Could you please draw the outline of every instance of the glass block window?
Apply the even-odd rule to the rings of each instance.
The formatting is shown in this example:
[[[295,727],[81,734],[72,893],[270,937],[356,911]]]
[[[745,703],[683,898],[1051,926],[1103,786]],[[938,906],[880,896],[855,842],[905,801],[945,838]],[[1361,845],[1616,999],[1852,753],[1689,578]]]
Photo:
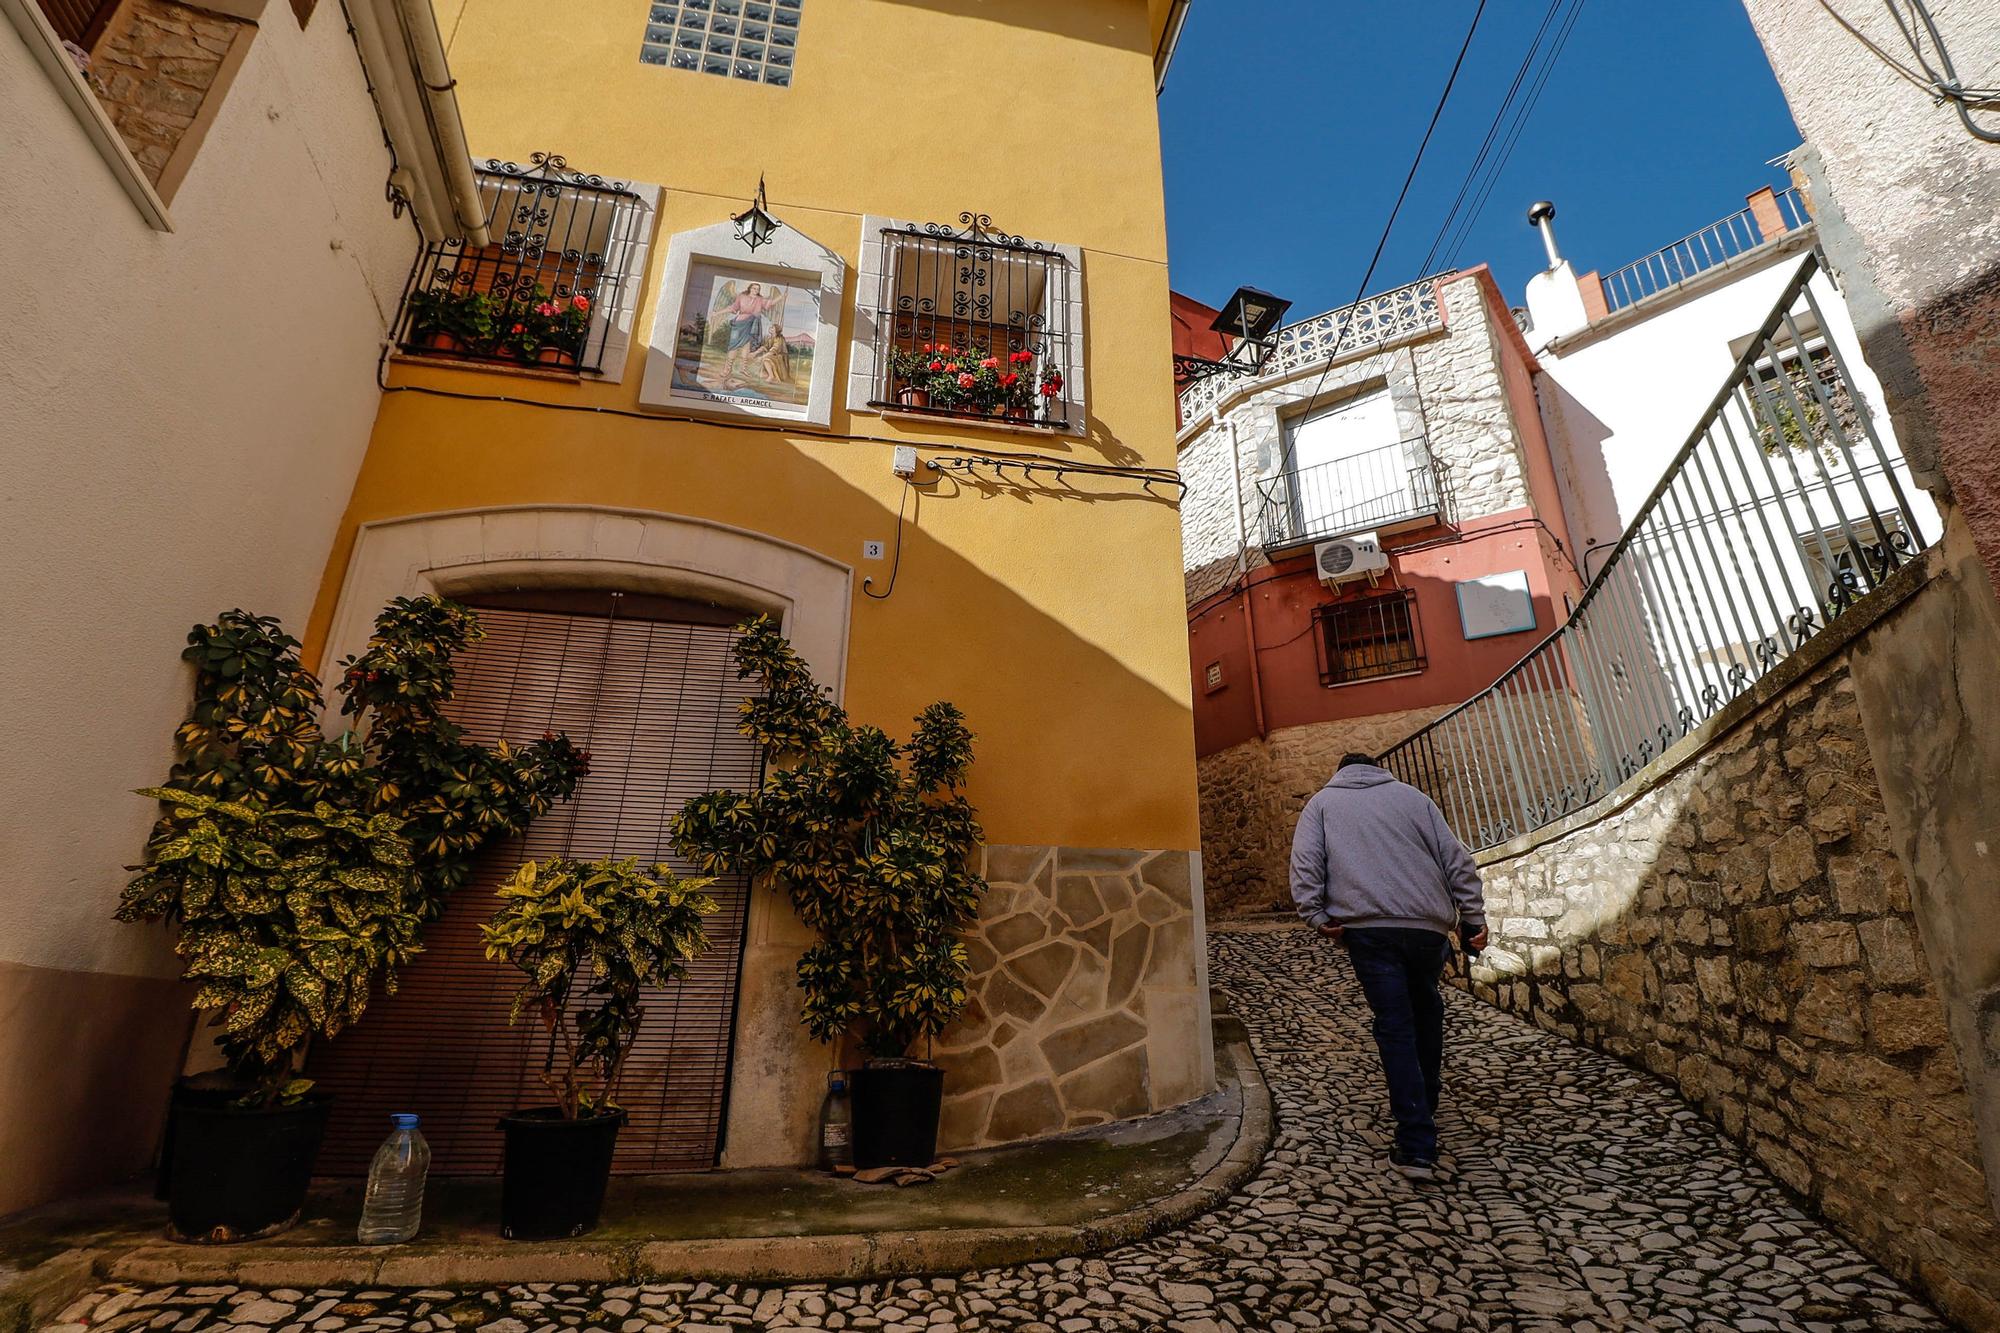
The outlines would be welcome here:
[[[650,0],[640,55],[641,62],[782,87],[791,84],[803,0]]]

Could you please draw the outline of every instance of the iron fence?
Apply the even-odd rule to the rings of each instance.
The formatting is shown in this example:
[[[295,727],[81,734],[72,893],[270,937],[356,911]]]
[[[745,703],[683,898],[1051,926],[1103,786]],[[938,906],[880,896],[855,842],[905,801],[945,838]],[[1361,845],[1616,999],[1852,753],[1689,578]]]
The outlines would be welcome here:
[[[1455,830],[1473,847],[1490,847],[1582,808],[1614,791],[1814,637],[1940,533],[1936,510],[1916,491],[1900,453],[1870,412],[1811,284],[1818,260],[1808,255],[1719,392],[1564,623],[1489,688],[1387,751],[1381,763],[1437,800]]]
[[[1670,288],[1764,243],[1767,239],[1752,210],[1747,207],[1601,277],[1607,311],[1615,311]],[[1795,188],[1776,193],[1777,207],[1788,228],[1796,229],[1811,223],[1803,201]]]
[[[561,155],[537,152],[526,167],[493,158],[475,171],[492,243],[482,247],[467,246],[460,237],[433,242],[421,257],[399,320],[397,341],[404,354],[504,363],[531,364],[554,370],[595,371],[601,369],[607,338],[631,298],[624,280],[632,247],[641,244],[640,197],[622,183],[571,170]]]
[[[1423,437],[1414,438],[1301,468],[1295,467],[1260,482],[1262,539],[1269,550],[1400,523],[1435,518],[1440,515],[1442,491],[1437,466]]]

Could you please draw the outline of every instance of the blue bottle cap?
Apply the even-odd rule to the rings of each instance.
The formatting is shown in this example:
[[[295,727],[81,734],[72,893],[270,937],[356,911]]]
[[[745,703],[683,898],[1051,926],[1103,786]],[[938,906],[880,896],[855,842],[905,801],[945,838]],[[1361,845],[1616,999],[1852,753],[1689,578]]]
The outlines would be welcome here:
[[[419,1122],[419,1115],[412,1113],[392,1113],[391,1119],[394,1127],[400,1129],[408,1129],[417,1127]]]

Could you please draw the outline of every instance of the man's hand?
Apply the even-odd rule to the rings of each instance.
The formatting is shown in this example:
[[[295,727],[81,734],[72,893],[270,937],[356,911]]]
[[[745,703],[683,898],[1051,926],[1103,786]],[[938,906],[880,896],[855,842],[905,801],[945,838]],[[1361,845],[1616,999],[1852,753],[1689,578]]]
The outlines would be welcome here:
[[[1341,925],[1328,923],[1316,927],[1317,933],[1324,938],[1328,939],[1337,945],[1344,944],[1344,929]]]
[[[1488,942],[1487,929],[1483,928],[1472,937],[1468,943],[1469,951],[1473,953],[1483,952],[1487,948]]]

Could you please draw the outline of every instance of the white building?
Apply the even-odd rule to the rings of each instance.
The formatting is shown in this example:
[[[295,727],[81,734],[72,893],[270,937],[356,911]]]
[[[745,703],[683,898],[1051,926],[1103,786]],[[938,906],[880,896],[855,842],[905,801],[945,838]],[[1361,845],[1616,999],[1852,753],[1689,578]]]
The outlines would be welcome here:
[[[1764,188],[1749,196],[1744,209],[1607,274],[1577,273],[1555,244],[1553,205],[1538,204],[1529,216],[1542,234],[1551,265],[1527,284],[1528,340],[1540,366],[1536,387],[1571,529],[1586,576],[1595,572],[1673,462],[1818,239],[1805,200],[1795,188],[1780,193]],[[1815,366],[1836,354],[1863,399],[1842,413],[1862,411],[1887,447],[1895,449],[1879,381],[1864,361],[1843,296],[1823,269],[1812,275],[1794,318],[1805,362]],[[1771,553],[1821,589],[1829,581],[1828,556],[1852,574],[1847,538],[1798,504],[1800,544],[1783,535]],[[1898,477],[1922,528],[1909,549],[1927,545],[1938,533],[1936,509],[1910,481],[1906,465]],[[1881,509],[1894,509],[1888,477],[1876,475],[1865,484]],[[1782,391],[1774,392],[1775,411],[1784,412]]]
[[[454,218],[478,201],[430,9],[392,0],[349,0],[352,37],[339,4],[297,0],[0,0],[0,173],[13,182],[7,224],[14,272],[61,273],[60,281],[10,283],[0,348],[0,603],[10,647],[0,658],[0,716],[7,718],[9,759],[0,792],[0,1215],[149,1162],[191,1017],[165,933],[110,926],[119,890],[156,814],[152,803],[122,794],[164,778],[188,700],[188,669],[177,658],[190,626],[238,605],[305,625],[378,411],[377,362],[421,241],[411,215],[434,237],[460,233]]]

